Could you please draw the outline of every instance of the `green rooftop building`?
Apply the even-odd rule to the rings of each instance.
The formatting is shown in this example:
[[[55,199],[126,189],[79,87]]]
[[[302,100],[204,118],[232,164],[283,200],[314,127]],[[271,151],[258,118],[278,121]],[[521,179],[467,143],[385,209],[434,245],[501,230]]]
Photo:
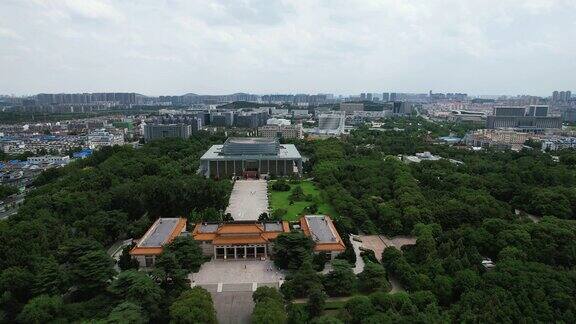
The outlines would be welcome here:
[[[290,176],[301,175],[302,171],[302,157],[294,145],[290,144],[280,144],[277,138],[228,138],[223,145],[213,145],[201,158],[199,173],[206,177],[215,178],[228,178],[232,177],[255,178],[262,176]]]

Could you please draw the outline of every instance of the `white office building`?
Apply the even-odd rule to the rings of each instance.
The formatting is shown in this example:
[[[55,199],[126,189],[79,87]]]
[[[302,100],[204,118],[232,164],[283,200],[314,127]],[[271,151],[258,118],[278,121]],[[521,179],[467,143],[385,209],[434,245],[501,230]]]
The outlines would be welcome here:
[[[29,157],[26,160],[32,164],[50,164],[65,165],[69,163],[70,161],[70,157],[68,156],[58,156],[47,155],[43,156]]]
[[[88,145],[90,149],[97,149],[101,147],[119,145],[124,145],[124,139],[123,135],[119,134],[115,134],[111,133],[104,129],[100,129],[90,132],[88,135]]]
[[[276,124],[271,124],[263,126],[258,128],[258,137],[277,138],[286,138],[284,139],[303,138],[303,130],[301,124],[294,125]]]

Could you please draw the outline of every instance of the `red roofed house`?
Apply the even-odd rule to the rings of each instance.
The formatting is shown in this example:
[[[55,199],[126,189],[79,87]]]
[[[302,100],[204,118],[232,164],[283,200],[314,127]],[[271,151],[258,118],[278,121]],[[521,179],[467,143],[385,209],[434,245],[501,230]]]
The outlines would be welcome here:
[[[345,250],[345,245],[335,227],[331,218],[325,215],[305,215],[300,218],[300,225],[303,232],[313,240],[315,244],[313,249],[315,253],[325,252],[330,255],[332,259]]]
[[[250,259],[267,258],[271,253],[274,239],[280,234],[290,231],[287,221],[279,222],[236,221],[228,223],[197,223],[192,234],[195,240],[199,242],[202,249],[205,255],[212,256],[216,259]]]
[[[197,223],[192,233],[195,240],[199,242],[204,254],[219,259],[253,259],[266,258],[273,254],[273,247],[274,241],[279,234],[290,232],[290,227],[287,221],[277,222],[236,221],[225,223]],[[321,215],[306,215],[299,220],[302,231],[314,241],[314,253],[326,252],[333,258],[345,250],[345,246],[329,216]]]
[[[162,253],[163,249],[163,245],[170,243],[178,236],[185,232],[187,220],[184,218],[159,218],[153,224],[130,252],[130,253],[139,263],[141,268],[151,268],[154,266],[156,257]]]

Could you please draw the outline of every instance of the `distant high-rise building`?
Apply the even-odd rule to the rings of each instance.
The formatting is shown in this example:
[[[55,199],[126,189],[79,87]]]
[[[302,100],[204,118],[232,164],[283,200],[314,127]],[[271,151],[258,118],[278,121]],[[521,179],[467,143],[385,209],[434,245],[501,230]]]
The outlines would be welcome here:
[[[330,114],[320,114],[318,117],[318,133],[322,134],[335,135],[339,135],[344,132],[345,122],[345,113],[332,113]]]
[[[35,96],[39,104],[43,105],[54,104],[91,104],[101,102],[111,102],[123,105],[136,104],[136,93],[84,93],[64,94],[60,94],[39,94]]]
[[[552,102],[565,102],[570,101],[571,97],[571,91],[554,91],[552,95]]]
[[[494,107],[494,115],[497,116],[501,116],[516,117],[525,116],[526,110],[524,107],[517,107],[502,106],[498,107]]]
[[[360,98],[362,101],[366,100],[366,93],[361,93]]]
[[[574,123],[572,122],[576,122],[576,109],[570,108],[572,109],[567,109],[562,112],[562,116],[564,121]]]
[[[413,111],[413,106],[411,103],[407,102],[395,101],[393,105],[392,113],[396,115],[411,115]]]
[[[529,108],[527,116],[540,117],[546,117],[548,114],[549,106],[545,105],[530,105]]]
[[[247,128],[256,128],[265,124],[268,116],[268,114],[264,112],[241,112],[235,115],[234,121],[234,125],[238,127]]]
[[[347,113],[351,113],[357,111],[363,111],[364,109],[364,104],[362,103],[340,103],[340,111]]]
[[[385,92],[385,93],[382,94],[382,101],[385,102],[390,101],[390,94]]]
[[[283,138],[287,139],[294,138],[299,139],[297,138],[302,138],[303,130],[301,124],[291,125],[273,125],[272,124],[268,125],[262,126],[258,128],[258,134],[260,137],[279,138]]]
[[[554,116],[548,116],[548,106],[542,105],[532,105],[529,108],[527,113],[524,107],[494,107],[494,115],[488,116],[486,122],[486,128],[490,129],[507,128],[514,128],[529,131],[533,131],[538,132],[547,129],[557,129],[562,127],[562,117]]]
[[[232,126],[234,122],[234,113],[231,111],[226,111],[224,112],[211,112],[210,115],[210,125],[213,126],[218,126],[223,127]]]
[[[396,101],[398,96],[397,97],[397,93],[390,93],[389,97],[389,101]]]
[[[170,125],[160,124],[148,124],[144,126],[144,137],[147,142],[153,140],[165,138],[179,138],[186,139],[190,137],[191,133],[191,125],[181,124],[174,124]]]
[[[372,93],[367,93],[366,98],[366,100],[371,101],[373,100],[373,96]]]

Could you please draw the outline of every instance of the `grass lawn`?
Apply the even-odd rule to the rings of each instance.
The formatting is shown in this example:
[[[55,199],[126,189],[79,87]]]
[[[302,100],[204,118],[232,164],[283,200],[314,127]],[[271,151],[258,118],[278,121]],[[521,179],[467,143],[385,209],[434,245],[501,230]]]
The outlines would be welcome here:
[[[317,196],[321,203],[318,206],[318,214],[324,214],[329,215],[334,218],[338,217],[338,216],[334,209],[326,202],[324,202],[320,196],[320,192],[313,182],[309,181],[300,181],[298,184],[290,183],[291,191],[282,192],[274,191],[270,189],[269,202],[271,212],[277,209],[283,209],[288,210],[283,220],[292,221],[297,220],[303,213],[304,209],[312,204],[312,202],[304,201],[296,201],[290,206],[290,196],[295,186],[300,185],[305,195]],[[271,188],[271,183],[268,187]]]

